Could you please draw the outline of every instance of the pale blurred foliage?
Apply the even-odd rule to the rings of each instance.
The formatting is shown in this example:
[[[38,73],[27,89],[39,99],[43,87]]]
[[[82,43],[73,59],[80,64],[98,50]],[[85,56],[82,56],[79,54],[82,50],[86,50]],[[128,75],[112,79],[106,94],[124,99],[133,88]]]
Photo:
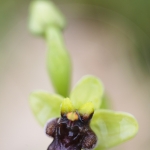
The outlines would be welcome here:
[[[113,109],[128,112],[132,114],[137,118],[140,127],[139,132],[135,138],[128,142],[112,149],[113,150],[142,150],[140,149],[149,150],[149,142],[150,138],[149,131],[150,121],[149,117],[150,111],[150,96],[149,92],[150,86],[150,76],[148,68],[149,64],[148,46],[150,26],[143,24],[145,28],[141,28],[129,17],[129,14],[125,17],[122,9],[122,14],[115,12],[115,7],[112,7],[112,10],[106,8],[106,4],[101,2],[100,5],[86,4],[81,4],[77,2],[71,3],[60,1],[57,0],[57,4],[67,18],[68,25],[64,33],[65,41],[73,62],[73,86],[84,74],[92,74],[99,77],[102,81],[111,100]],[[28,7],[29,1],[1,1],[0,10],[1,11],[0,18],[0,87],[0,149],[7,150],[11,149],[18,150],[35,150],[46,149],[49,144],[51,139],[46,136],[43,129],[38,124],[34,118],[29,108],[28,101],[28,96],[30,92],[36,89],[41,89],[53,92],[47,73],[45,65],[46,46],[43,40],[36,37],[31,36],[27,29],[28,17]],[[139,53],[136,52],[139,48],[142,56],[139,60]],[[140,64],[138,60],[145,61],[146,62]],[[119,7],[116,4],[116,11]],[[143,69],[141,64],[146,67]],[[143,18],[144,22],[147,18]]]

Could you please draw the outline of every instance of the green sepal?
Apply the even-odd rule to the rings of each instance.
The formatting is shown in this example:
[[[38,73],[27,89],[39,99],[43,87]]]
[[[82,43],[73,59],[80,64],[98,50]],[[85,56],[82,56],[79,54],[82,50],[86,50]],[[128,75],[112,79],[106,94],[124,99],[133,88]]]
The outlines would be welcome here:
[[[111,107],[111,103],[109,98],[106,94],[105,92],[102,98],[102,102],[100,106],[100,109],[110,109]]]
[[[65,26],[65,20],[63,16],[59,10],[52,1],[46,0],[35,0],[30,3],[29,17],[29,29],[31,33],[38,35],[44,35],[46,29],[52,26],[58,27],[59,29],[63,29]]]
[[[91,127],[96,134],[98,138],[98,143],[96,148],[94,149],[97,150],[103,150],[114,146],[122,143],[125,141],[130,139],[136,135],[138,131],[138,124],[135,118],[131,115],[127,113],[121,112],[116,112],[108,110],[97,110],[94,114],[91,123]]]
[[[46,40],[48,45],[47,62],[47,66],[49,75],[51,79],[51,80],[56,92],[61,95],[65,97],[67,97],[69,92],[70,87],[71,69],[71,63],[69,55],[64,44],[61,31],[57,28],[54,27],[52,28],[47,29],[46,36]]]
[[[65,114],[66,113],[75,111],[74,107],[73,107],[72,103],[69,98],[65,98],[62,102],[61,107],[61,114]]]
[[[60,116],[60,106],[63,100],[63,97],[60,96],[55,94],[51,94],[47,92],[43,91],[34,91],[36,92],[32,92],[29,97],[29,101],[30,107],[35,117],[39,123],[43,126],[44,126],[47,121],[51,118],[58,117]]]
[[[99,79],[93,76],[84,76],[77,84],[74,89],[73,89],[71,93],[70,98],[76,110],[77,109],[78,109],[87,102],[92,102],[94,106],[94,109],[96,109],[100,108],[102,98],[104,89],[103,90],[103,86]]]

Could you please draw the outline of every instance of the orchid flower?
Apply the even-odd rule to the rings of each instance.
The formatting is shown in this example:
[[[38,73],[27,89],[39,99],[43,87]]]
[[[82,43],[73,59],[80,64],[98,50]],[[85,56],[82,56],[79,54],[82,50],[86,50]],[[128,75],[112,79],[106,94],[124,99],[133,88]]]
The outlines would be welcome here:
[[[105,101],[104,99],[105,95],[104,88],[100,80],[96,77],[88,75],[82,78],[76,85],[70,93],[69,91],[70,87],[71,71],[71,62],[63,40],[62,33],[66,23],[63,16],[51,1],[45,0],[34,0],[30,6],[29,29],[32,33],[40,36],[44,38],[48,46],[47,59],[47,66],[48,72],[55,90],[57,94],[53,94],[45,91],[35,91],[30,94],[29,101],[31,109],[36,119],[41,125],[41,126],[45,126],[45,133],[54,139],[48,148],[48,150],[79,150],[83,149],[87,150],[92,149],[99,150],[103,150],[114,146],[124,142],[135,136],[138,130],[138,124],[135,118],[131,115],[127,113],[121,112],[117,112],[107,109],[103,109],[102,105]]]
[[[47,92],[43,91],[36,91],[30,94],[30,105],[34,115],[39,123],[43,126],[46,124],[46,132],[49,136],[54,137],[53,146],[58,146],[56,150],[71,150],[69,146],[77,146],[76,150],[86,149],[90,149],[95,147],[95,150],[102,150],[119,144],[135,136],[138,130],[138,124],[135,118],[131,115],[127,113],[121,112],[116,112],[111,110],[105,109],[101,109],[101,105],[103,98],[104,92],[104,88],[99,79],[93,76],[85,76],[79,81],[70,94],[70,98],[65,98],[60,95],[56,94],[51,94]],[[83,127],[86,128],[86,132],[84,131],[82,139],[85,139],[78,145],[76,144],[76,140],[72,145],[66,142],[72,143],[73,139],[72,138],[78,137],[83,130]],[[62,126],[60,129],[62,135],[55,134],[57,126]],[[67,149],[59,149],[61,144],[69,148]],[[61,139],[61,137],[65,137],[66,133],[70,141],[67,139]],[[57,138],[61,140],[61,142],[54,142]],[[50,122],[46,123],[50,118],[54,118]],[[77,141],[81,141],[78,138]]]

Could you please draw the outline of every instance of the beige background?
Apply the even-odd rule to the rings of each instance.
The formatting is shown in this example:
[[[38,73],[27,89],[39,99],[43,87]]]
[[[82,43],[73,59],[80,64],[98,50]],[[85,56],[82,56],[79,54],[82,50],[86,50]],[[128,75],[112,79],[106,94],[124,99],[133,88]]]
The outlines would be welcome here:
[[[83,11],[82,16],[79,16],[81,7],[78,11],[76,6],[69,6],[70,10],[66,9],[67,5],[60,5],[61,9],[67,18],[68,22],[68,26],[64,33],[65,43],[72,58],[73,68],[72,87],[83,75],[90,74],[97,76],[101,79],[110,98],[114,110],[129,112],[135,116],[139,123],[139,132],[135,138],[119,146],[111,149],[114,150],[149,150],[150,132],[149,128],[150,124],[149,113],[150,115],[150,103],[149,99],[150,81],[149,74],[145,75],[137,66],[135,62],[134,51],[136,48],[136,41],[131,27],[124,21],[119,18],[119,22],[117,18],[106,18],[102,15],[98,18],[92,17],[96,15],[94,14],[90,16],[85,16]],[[7,35],[1,43],[1,48],[4,50],[0,57],[0,127],[0,150],[45,150],[49,144],[51,139],[46,136],[43,129],[38,124],[31,113],[28,102],[28,96],[30,92],[36,89],[43,89],[51,92],[53,91],[46,71],[45,64],[46,45],[42,39],[30,35],[27,29],[27,14],[26,9],[23,9],[17,17],[15,22],[11,27]],[[72,13],[68,13],[69,10]]]

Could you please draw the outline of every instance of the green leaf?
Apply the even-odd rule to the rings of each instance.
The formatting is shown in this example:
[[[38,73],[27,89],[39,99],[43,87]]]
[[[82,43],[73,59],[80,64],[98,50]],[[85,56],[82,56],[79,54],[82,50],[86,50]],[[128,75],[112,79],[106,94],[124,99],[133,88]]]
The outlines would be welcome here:
[[[101,150],[112,147],[121,143],[135,136],[138,130],[138,124],[135,118],[131,115],[127,113],[110,111],[111,110],[97,110],[94,114],[94,115],[91,122],[91,127],[96,134],[98,138],[98,144],[95,150]]]
[[[63,29],[65,26],[65,20],[63,16],[59,10],[54,4],[53,2],[46,0],[35,0],[31,2],[30,9],[29,28],[31,32],[31,33],[39,35],[43,35],[48,27],[55,26],[61,29]]]
[[[78,109],[84,104],[87,102],[92,102],[94,106],[95,109],[100,108],[101,100],[101,99],[103,95],[103,90],[104,92],[103,86],[99,79],[93,76],[86,76],[82,78],[77,84],[71,93],[71,94],[70,98],[73,103],[74,107],[77,109]]]
[[[67,97],[69,92],[70,85],[71,67],[71,63],[69,55],[65,47],[64,42],[63,40],[61,31],[57,28],[53,27],[54,28],[49,28],[46,33],[46,38],[48,45],[47,63],[48,72],[51,79],[51,80],[56,92],[61,95],[65,97]]]
[[[44,126],[47,121],[51,118],[58,117],[60,116],[60,106],[62,102],[63,98],[63,97],[60,96],[55,94],[51,94],[47,92],[41,91],[34,91],[36,92],[32,92],[29,97],[29,103],[32,111],[35,117],[39,123],[43,126]]]

